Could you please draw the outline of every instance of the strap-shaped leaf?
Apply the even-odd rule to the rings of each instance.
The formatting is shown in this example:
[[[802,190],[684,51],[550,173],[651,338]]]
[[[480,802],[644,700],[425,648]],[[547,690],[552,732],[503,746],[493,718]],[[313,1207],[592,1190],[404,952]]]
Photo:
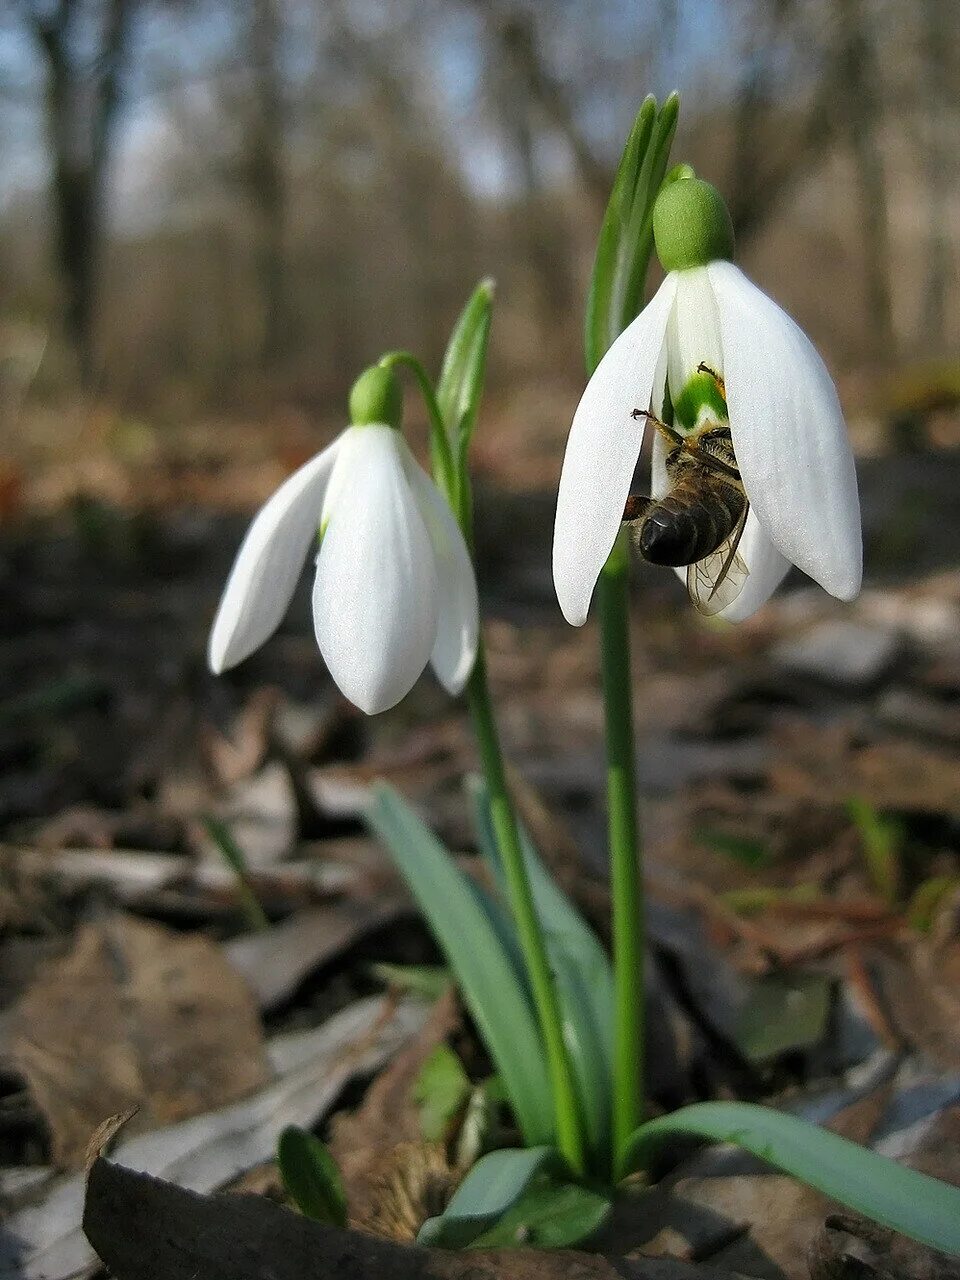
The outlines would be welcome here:
[[[479,887],[460,871],[452,856],[396,791],[383,784],[374,787],[373,800],[366,813],[367,821],[387,847],[419,905],[436,940],[455,975],[466,1004],[503,1081],[525,1140],[530,1146],[551,1142],[554,1136],[554,1112],[542,1041],[523,981],[492,920],[503,911],[489,899],[484,904]]]
[[[631,1171],[646,1168],[659,1146],[682,1134],[738,1145],[850,1208],[883,1225],[948,1254],[960,1255],[960,1189],[915,1171],[789,1114],[747,1103],[719,1102],[694,1104],[641,1126],[633,1136],[625,1166]]]
[[[594,1234],[608,1217],[611,1207],[611,1198],[595,1190],[573,1183],[543,1179],[534,1183],[513,1207],[471,1243],[471,1248],[496,1248],[520,1245],[530,1248],[566,1248],[577,1244]]]
[[[501,1149],[484,1156],[474,1165],[458,1188],[442,1215],[426,1220],[418,1235],[418,1243],[438,1247],[465,1248],[517,1203],[537,1177],[547,1174],[561,1175],[565,1172],[563,1160],[555,1148],[546,1145],[521,1149]]]
[[[553,879],[540,858],[527,832],[520,826],[520,836],[537,911],[541,921],[560,999],[564,1034],[574,1071],[589,1145],[599,1167],[609,1151],[614,1011],[613,975],[607,953],[592,930]],[[504,875],[491,817],[488,793],[484,779],[474,776],[468,780],[479,847],[501,891],[505,888]]]

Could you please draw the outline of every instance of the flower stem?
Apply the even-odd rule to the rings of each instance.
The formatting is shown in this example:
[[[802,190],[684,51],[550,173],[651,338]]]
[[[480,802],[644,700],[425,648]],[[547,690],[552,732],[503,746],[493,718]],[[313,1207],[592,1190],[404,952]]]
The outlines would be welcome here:
[[[557,990],[549,964],[541,923],[538,918],[515,815],[506,782],[504,763],[487,678],[482,633],[475,663],[465,689],[490,799],[491,816],[504,868],[513,917],[529,977],[547,1058],[556,1115],[557,1145],[574,1173],[581,1176],[586,1170],[581,1118],[571,1064],[564,1039]],[[421,362],[409,352],[395,351],[384,356],[379,364],[391,368],[402,363],[414,373],[430,416],[434,478],[445,493],[469,547],[472,543],[472,508],[468,472],[458,473],[434,387]]]
[[[585,1169],[582,1127],[572,1070],[564,1039],[557,990],[550,968],[540,920],[537,915],[512,803],[507,789],[503,759],[487,681],[484,650],[481,642],[476,662],[466,688],[468,702],[489,793],[492,819],[504,867],[513,915],[527,968],[546,1050],[555,1106],[558,1147],[575,1174],[582,1175]]]
[[[456,514],[458,489],[456,470],[452,451],[433,385],[421,361],[408,351],[393,351],[383,356],[379,362],[380,366],[391,369],[401,365],[409,369],[416,379],[430,418],[430,443],[432,468],[436,479],[448,497]]]
[[[611,876],[615,1011],[613,1106],[614,1177],[620,1177],[629,1139],[643,1119],[644,1041],[644,942],[643,897],[635,777],[635,754],[631,694],[628,579],[629,565],[625,535],[621,532],[599,578],[598,591],[607,758],[607,791]]]

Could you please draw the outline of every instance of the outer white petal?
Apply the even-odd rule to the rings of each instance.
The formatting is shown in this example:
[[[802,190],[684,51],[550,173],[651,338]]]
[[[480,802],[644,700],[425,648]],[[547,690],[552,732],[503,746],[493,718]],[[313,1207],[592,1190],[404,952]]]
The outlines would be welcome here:
[[[835,387],[820,356],[795,322],[729,262],[714,262],[708,269],[717,299],[724,352],[724,372],[733,441],[743,481],[760,524],[781,553],[838,598],[851,600],[859,590],[862,571],[862,544],[856,471]]]
[[[583,625],[598,575],[611,550],[618,531],[643,438],[644,422],[630,417],[634,408],[649,409],[676,285],[676,274],[670,273],[648,305],[611,346],[588,383],[576,411],[567,444],[559,487],[553,549],[554,583],[561,609],[570,624]]]
[[[677,285],[676,295],[667,331],[668,378],[672,396],[676,398],[697,370],[700,363],[704,363],[716,373],[723,375],[723,354],[717,306],[707,267],[697,267],[676,273]]]
[[[743,621],[759,609],[770,597],[782,581],[791,566],[789,561],[784,558],[763,531],[751,507],[738,550],[750,571],[739,597],[717,615],[731,622]],[[665,467],[666,445],[658,433],[653,440],[651,486],[651,494],[655,497],[662,497],[670,489]],[[679,579],[686,584],[687,566],[680,566],[675,571]]]
[[[477,589],[473,566],[462,533],[447,502],[404,444],[402,451],[404,468],[433,547],[438,583],[438,614],[436,638],[430,660],[439,679],[450,693],[457,694],[462,690],[472,670],[477,655],[479,624]]]
[[[328,519],[318,555],[313,600],[314,623],[318,644],[335,682],[348,699],[369,715],[387,709],[402,699],[425,667],[435,640],[437,625],[437,581],[432,546],[402,465],[399,434],[390,427],[373,425],[351,428],[346,435],[337,468],[335,501],[328,506]]]
[[[745,561],[750,571],[741,591],[735,600],[717,615],[731,622],[743,621],[757,611],[770,597],[780,584],[791,566],[789,561],[783,557],[764,532],[751,507],[737,552]]]
[[[239,551],[220,602],[210,638],[208,653],[210,667],[217,674],[245,659],[274,632],[289,604],[311,543],[317,535],[324,496],[344,434],[340,435],[330,446],[291,475],[272,496],[253,520]]]

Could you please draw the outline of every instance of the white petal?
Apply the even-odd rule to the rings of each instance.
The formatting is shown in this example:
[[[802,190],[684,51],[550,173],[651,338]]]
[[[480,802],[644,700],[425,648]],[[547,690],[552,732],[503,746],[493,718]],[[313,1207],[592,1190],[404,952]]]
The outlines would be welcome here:
[[[402,452],[404,467],[433,547],[438,583],[438,617],[436,638],[430,660],[439,680],[451,694],[458,694],[463,688],[472,670],[477,655],[479,624],[477,589],[472,562],[461,531],[446,500],[404,444]]]
[[[749,569],[749,574],[738,597],[717,615],[731,622],[743,621],[757,611],[770,597],[780,584],[791,566],[789,561],[784,558],[763,531],[751,507],[737,552],[745,561]]]
[[[211,669],[217,674],[243,660],[266,640],[277,627],[290,602],[312,540],[317,536],[324,495],[343,437],[343,433],[331,445],[291,475],[272,496],[253,520],[239,551],[220,602],[210,638],[208,656]]]
[[[729,262],[715,262],[708,267],[717,300],[724,351],[724,373],[734,446],[744,485],[761,525],[780,552],[839,599],[852,599],[859,591],[862,569],[862,542],[855,466],[836,390],[822,359],[795,322]]]
[[[368,715],[385,710],[403,699],[429,660],[437,629],[437,583],[432,546],[401,463],[401,438],[391,427],[375,426],[352,427],[346,435],[343,457],[337,461],[337,499],[329,506],[327,523],[319,551],[313,598],[314,623],[318,644],[332,676],[344,695]]]
[[[588,383],[575,414],[567,444],[559,487],[553,549],[554,583],[561,609],[569,623],[579,626],[585,622],[595,583],[617,536],[643,438],[644,422],[631,417],[633,408],[649,409],[676,284],[676,275],[670,273],[648,305],[611,346]]]
[[[678,397],[701,363],[705,363],[713,372],[723,376],[723,353],[717,307],[707,267],[698,267],[678,272],[676,295],[667,330],[668,381],[674,400]]]
[[[660,499],[668,492],[670,485],[666,470],[667,445],[661,433],[657,431],[653,434],[651,461],[651,484],[650,493],[653,498]]]

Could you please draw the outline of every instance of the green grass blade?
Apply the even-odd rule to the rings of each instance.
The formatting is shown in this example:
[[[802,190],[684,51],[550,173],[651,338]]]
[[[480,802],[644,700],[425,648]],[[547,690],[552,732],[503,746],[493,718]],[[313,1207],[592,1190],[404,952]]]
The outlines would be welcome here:
[[[478,888],[460,871],[451,855],[398,793],[386,785],[377,785],[365,818],[385,844],[419,905],[458,982],[466,1004],[503,1081],[526,1143],[532,1146],[551,1142],[554,1136],[554,1110],[543,1045],[525,987],[480,898]]]
[[[659,1146],[678,1135],[691,1135],[740,1146],[850,1208],[883,1225],[950,1255],[960,1256],[960,1189],[908,1168],[794,1116],[753,1104],[719,1102],[695,1104],[642,1125],[634,1134],[629,1151],[628,1170],[645,1169]]]
[[[537,911],[541,921],[552,966],[557,980],[565,1038],[576,1078],[581,1107],[591,1151],[600,1163],[609,1151],[610,1132],[614,996],[612,971],[608,955],[594,933],[548,872],[526,831],[520,827],[520,836]],[[490,812],[488,792],[483,778],[471,777],[468,784],[473,805],[475,826],[479,847],[500,889],[504,889],[504,877]]]
[[[548,1174],[562,1175],[565,1171],[564,1162],[554,1147],[538,1146],[525,1149],[503,1149],[489,1153],[475,1164],[457,1190],[442,1215],[426,1220],[417,1236],[418,1244],[450,1248],[465,1248],[518,1202],[536,1178]]]

